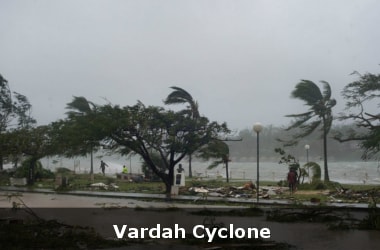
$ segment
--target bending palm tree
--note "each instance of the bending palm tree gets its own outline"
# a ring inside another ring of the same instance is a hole
[[[188,106],[189,110],[184,110],[184,112],[189,114],[193,119],[197,120],[200,116],[198,109],[198,104],[188,92],[181,88],[179,87],[173,86],[171,87],[174,91],[170,93],[164,101],[165,104],[182,104],[186,103],[190,106]],[[189,177],[192,177],[192,169],[191,165],[192,157],[192,153],[190,149],[189,158]]]
[[[97,106],[93,103],[89,101],[84,97],[78,97],[74,96],[74,100],[72,102],[68,103],[67,104],[66,109],[71,110],[65,113],[72,118],[78,116],[86,116],[91,115],[96,113]],[[90,161],[91,159],[90,166],[90,173],[92,176],[93,172],[93,149],[94,145],[93,141],[90,141]]]
[[[93,103],[89,101],[84,97],[78,97],[74,96],[74,100],[72,102],[68,103],[67,104],[66,109],[67,109],[71,110],[65,113],[70,116],[83,115],[87,115],[92,113],[96,111],[96,105]]]
[[[181,104],[188,103],[191,117],[197,120],[200,116],[198,109],[198,104],[188,92],[183,89],[179,87],[173,86],[174,87],[170,87],[175,90],[174,91],[170,93],[164,101],[165,104]]]
[[[302,138],[310,134],[322,125],[323,148],[324,152],[324,180],[329,181],[327,158],[327,135],[331,129],[333,118],[332,113],[332,109],[336,104],[336,100],[331,98],[331,89],[329,83],[322,81],[323,85],[323,93],[314,82],[307,80],[301,80],[301,82],[296,85],[295,90],[291,94],[292,98],[297,98],[303,101],[310,107],[308,112],[297,114],[288,115],[285,117],[292,117],[296,119],[291,126],[286,129],[289,130],[295,128],[299,128],[300,132],[293,136],[293,140],[286,145],[293,145],[297,143],[297,139]]]
[[[217,159],[216,160],[212,162],[212,164],[208,166],[208,169],[212,169],[216,167],[220,164],[225,164],[226,168],[226,178],[227,184],[229,181],[229,173],[228,164],[230,160],[229,159],[229,148],[227,144],[223,141],[215,140],[210,143],[204,147],[199,150],[199,152],[198,156],[206,160],[208,160],[211,158]]]

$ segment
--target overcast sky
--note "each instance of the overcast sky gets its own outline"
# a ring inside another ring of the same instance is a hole
[[[301,78],[318,82],[323,79],[331,84],[333,96],[339,101],[334,113],[341,112],[345,104],[339,94],[345,85],[356,79],[351,73],[356,70],[362,73],[378,73],[380,68],[380,0],[279,0],[215,1],[113,0],[64,0],[0,0],[0,74],[7,79],[12,90],[26,95],[33,106],[33,115],[41,125],[64,117],[66,103],[70,102],[73,96],[84,96],[95,103],[104,104],[104,98],[115,104],[134,105],[138,99],[147,105],[163,105],[162,100],[171,92],[170,85],[184,88],[198,101],[201,114],[219,122],[226,122],[232,130],[250,128],[258,120],[265,125],[286,125],[291,121],[284,115],[303,112],[306,108],[301,101],[290,98],[290,93]]]

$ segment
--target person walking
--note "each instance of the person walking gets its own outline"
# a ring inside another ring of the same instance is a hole
[[[108,167],[110,167],[102,160],[101,159],[100,168],[103,174],[104,177],[105,174],[105,168]]]

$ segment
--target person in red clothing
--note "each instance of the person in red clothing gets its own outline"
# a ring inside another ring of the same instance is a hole
[[[288,173],[287,178],[287,179],[289,187],[290,193],[292,194],[296,190],[297,178],[297,174],[296,172],[292,167]]]

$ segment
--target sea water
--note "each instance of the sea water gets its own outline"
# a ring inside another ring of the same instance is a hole
[[[343,162],[341,161],[337,162],[328,162],[329,175],[331,181],[336,181],[342,183],[365,184],[380,184],[380,162],[370,161]],[[94,173],[101,173],[100,160],[105,161],[108,165],[106,172],[107,175],[114,175],[121,172],[124,164],[127,167],[130,173],[142,173],[141,169],[142,161],[139,157],[135,156],[131,158],[127,157],[104,155],[96,154],[93,159],[93,165]],[[44,167],[53,170],[62,167],[68,168],[78,173],[90,173],[90,157],[68,158],[45,158],[41,160]],[[228,167],[228,175],[231,180],[248,180],[257,181],[257,162],[229,162]],[[260,181],[278,181],[286,179],[288,168],[286,165],[275,162],[259,162],[259,175]],[[193,177],[211,179],[226,178],[226,167],[222,164],[213,169],[207,169],[211,162],[197,161],[192,161],[192,169]],[[188,175],[188,160],[180,162],[185,170],[185,174]],[[316,162],[321,166],[322,180],[324,177],[324,173],[323,162]],[[304,181],[309,181],[307,176]],[[311,169],[309,174],[312,175]]]
[[[380,170],[377,162],[329,162],[328,165],[330,180],[342,183],[369,184],[380,184]],[[259,176],[260,180],[274,181],[278,181],[286,179],[288,168],[287,166],[276,162],[259,162]],[[257,162],[230,162],[228,168],[229,179],[244,179],[257,180]],[[226,168],[221,166],[212,170],[207,170],[208,163],[193,163],[193,169],[197,175],[212,177],[213,176],[225,178],[226,176]],[[323,162],[317,163],[321,166],[322,178],[324,177]],[[307,176],[304,181],[309,181]],[[310,177],[312,174],[311,169],[310,171]]]

